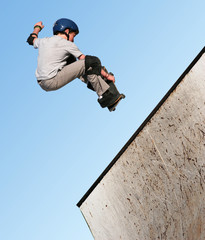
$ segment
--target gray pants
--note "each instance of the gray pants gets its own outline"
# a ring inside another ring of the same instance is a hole
[[[62,70],[58,72],[58,73],[55,77],[51,79],[38,81],[39,84],[43,90],[48,91],[54,91],[64,86],[73,80],[77,78],[81,79],[83,82],[87,83],[88,80],[99,97],[100,96],[109,88],[109,85],[100,77],[102,76],[92,75],[87,75],[87,77],[83,77],[85,76],[85,60],[79,60],[75,62],[65,66]]]

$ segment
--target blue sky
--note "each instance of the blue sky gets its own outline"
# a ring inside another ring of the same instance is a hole
[[[91,240],[92,236],[76,204],[124,145],[204,46],[205,34],[205,2],[197,0],[166,1],[158,0],[129,0],[125,1],[117,0],[96,1],[92,0],[64,1],[20,1],[4,1],[1,5],[1,87],[0,104],[1,114],[0,123],[1,129],[0,150],[0,239],[5,240],[83,240]],[[34,73],[36,68],[38,52],[26,43],[27,36],[33,31],[33,24],[42,20],[45,27],[38,37],[51,36],[53,23],[58,19],[63,17],[71,18],[79,25],[80,33],[74,41],[84,54],[95,55],[101,59],[102,64],[115,74],[117,88],[126,95],[126,99],[121,102],[115,112],[111,113],[106,109],[101,109],[97,102],[97,95],[88,89],[80,80],[76,80],[65,87],[55,92],[46,93],[37,85]]]

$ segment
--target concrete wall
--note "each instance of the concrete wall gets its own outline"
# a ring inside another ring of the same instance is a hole
[[[156,239],[179,240],[205,240],[205,234],[205,122],[205,55],[203,49],[202,51],[151,115],[143,125],[133,136],[114,161],[91,188],[78,205],[93,235],[95,240],[152,240]]]

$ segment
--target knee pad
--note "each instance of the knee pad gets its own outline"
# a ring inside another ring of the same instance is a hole
[[[100,75],[101,73],[101,63],[100,59],[94,56],[86,55],[85,60],[85,66],[86,74],[89,75],[93,74]]]

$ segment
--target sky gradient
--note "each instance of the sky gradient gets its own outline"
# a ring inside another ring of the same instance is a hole
[[[205,2],[197,0],[193,1],[187,0],[176,1],[148,0],[144,1],[134,0],[106,0],[102,2],[92,0],[66,1],[37,1],[32,2],[20,0],[15,2],[5,1],[1,4],[1,66],[2,70],[0,104],[1,110],[0,167],[0,240],[88,240],[93,239],[84,219],[76,205],[81,198],[116,155],[188,66],[204,46],[205,34],[204,28],[205,18]],[[115,74],[117,88],[127,96],[119,105],[116,111],[111,113],[106,109],[101,109],[97,101],[97,95],[91,91],[79,80],[75,80],[60,90],[48,93],[43,91],[36,82],[35,73],[37,62],[38,51],[26,43],[26,39],[33,30],[34,24],[42,20],[45,27],[38,37],[52,36],[53,23],[61,17],[70,18],[79,25],[80,33],[74,41],[81,51],[85,54],[98,56],[106,67]]]

